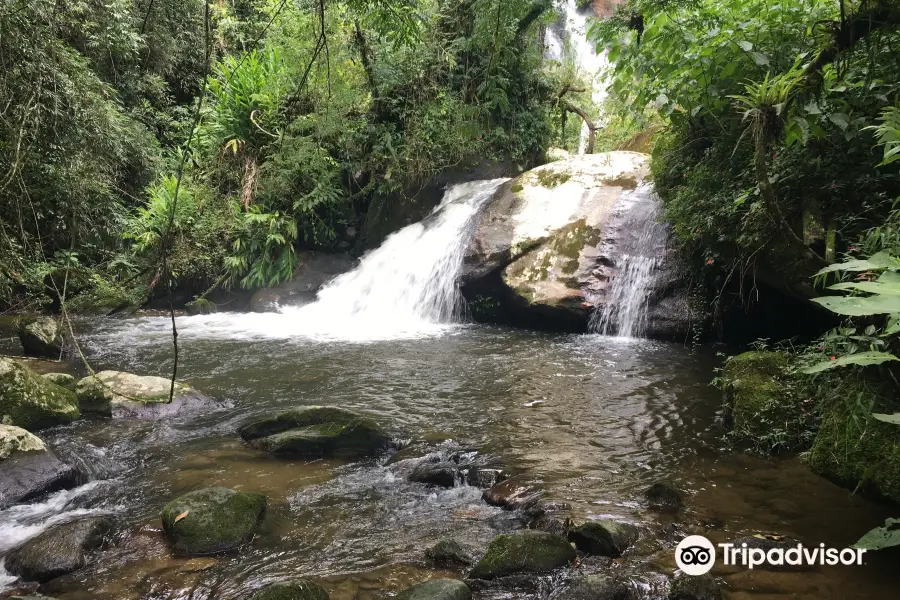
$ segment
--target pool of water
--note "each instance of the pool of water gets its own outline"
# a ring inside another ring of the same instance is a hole
[[[389,454],[361,462],[275,460],[243,445],[234,431],[249,418],[298,405],[333,405],[372,414],[397,440],[441,440],[445,449],[474,449],[543,490],[546,498],[569,504],[563,515],[576,521],[609,515],[639,524],[647,531],[644,553],[633,561],[670,575],[675,564],[662,531],[670,523],[719,541],[762,530],[843,548],[891,513],[811,474],[797,457],[766,460],[723,450],[717,416],[721,397],[709,384],[719,360],[713,352],[644,340],[624,340],[595,335],[556,335],[482,326],[446,326],[411,338],[364,342],[280,335],[277,321],[250,327],[256,315],[179,318],[181,355],[179,378],[224,402],[220,411],[153,422],[85,420],[41,434],[57,452],[92,474],[92,482],[35,504],[0,511],[0,554],[50,524],[81,514],[111,514],[118,524],[116,542],[87,568],[50,583],[43,589],[60,600],[244,598],[269,581],[305,575],[322,583],[336,600],[382,598],[429,577],[461,575],[430,568],[423,560],[424,549],[448,534],[481,549],[495,534],[522,526],[512,514],[484,504],[479,489],[467,486],[438,490],[406,481],[410,463],[385,464]],[[189,560],[173,558],[161,532],[159,509],[174,496],[210,484],[266,493],[271,505],[254,543],[233,556]],[[874,555],[864,567],[826,567],[806,573],[721,572],[730,598],[891,598],[897,582],[891,565]],[[167,376],[172,365],[169,322],[161,316],[84,321],[80,338],[94,369],[111,368]],[[656,479],[669,478],[689,493],[684,512],[664,517],[641,506],[639,493]]]

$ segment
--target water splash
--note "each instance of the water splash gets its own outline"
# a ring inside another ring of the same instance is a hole
[[[592,316],[590,327],[594,332],[626,338],[640,337],[646,329],[648,306],[656,279],[664,258],[667,235],[666,229],[661,220],[660,204],[649,185],[643,185],[625,196],[617,210],[610,228],[608,241],[602,253],[615,264],[615,273],[610,279],[603,304]]]

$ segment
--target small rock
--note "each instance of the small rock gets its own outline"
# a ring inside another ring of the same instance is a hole
[[[38,375],[22,364],[0,356],[0,422],[20,427],[31,431],[68,423],[80,417],[80,412],[77,400],[72,391],[59,386]]]
[[[47,493],[77,486],[80,475],[75,468],[62,462],[49,450],[40,439],[22,428],[0,424],[0,481],[4,482],[0,496],[0,508],[33,499]]]
[[[475,561],[471,551],[466,548],[456,540],[451,538],[445,538],[440,540],[432,547],[425,551],[425,556],[431,561],[439,565],[452,565],[469,566]]]
[[[447,579],[433,579],[410,587],[403,591],[395,597],[395,600],[471,600],[472,596],[472,591],[466,584],[459,580]]]
[[[457,480],[457,474],[458,470],[456,465],[451,463],[423,463],[416,466],[407,478],[411,482],[450,488],[455,487]]]
[[[55,318],[44,316],[35,318],[21,318],[17,324],[17,332],[26,355],[36,356],[57,359],[63,354],[63,329]]]
[[[557,600],[638,600],[642,598],[628,582],[614,576],[603,574],[595,574],[575,580],[570,587],[559,596]]]
[[[506,479],[506,474],[502,469],[473,466],[466,471],[466,481],[470,486],[482,488],[490,488]]]
[[[65,388],[70,388],[74,385],[76,380],[75,377],[67,373],[45,373],[47,374],[40,375],[45,379],[55,384]]]
[[[643,494],[645,500],[650,507],[662,510],[674,511],[680,509],[683,505],[683,493],[669,481],[658,481],[650,486]]]
[[[704,574],[699,576],[691,576],[680,574],[672,582],[667,600],[721,600],[723,596],[720,588],[714,577],[708,574]]]
[[[579,550],[588,554],[608,556],[615,558],[621,556],[638,539],[639,529],[633,525],[604,519],[602,520],[591,521],[570,529],[568,535],[569,541],[574,543]]]
[[[37,581],[43,583],[60,576],[77,570],[85,566],[88,552],[102,546],[112,528],[111,521],[102,517],[92,517],[55,526],[29,540],[6,556],[5,565],[8,571],[27,581]]]
[[[522,509],[532,506],[537,503],[540,497],[540,492],[528,484],[518,479],[508,479],[493,486],[489,489],[485,491],[482,497],[488,504],[511,510]]]
[[[535,530],[542,531],[566,537],[568,533],[568,527],[566,523],[545,513],[532,519],[532,521],[528,524],[528,528]]]
[[[168,503],[162,510],[162,520],[164,531],[172,542],[176,554],[188,556],[212,555],[233,550],[250,540],[265,511],[267,500],[263,494],[235,491],[227,488],[211,487],[188,493]]]
[[[272,584],[251,596],[249,600],[328,600],[329,596],[325,589],[319,585],[307,580],[301,579],[289,582]]]
[[[577,555],[566,539],[560,536],[532,530],[526,530],[497,536],[490,543],[484,557],[474,568],[470,575],[474,579],[491,579],[517,573],[546,573],[567,565],[574,561]]]

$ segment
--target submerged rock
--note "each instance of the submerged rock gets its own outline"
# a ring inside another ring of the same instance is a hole
[[[62,462],[49,450],[40,439],[22,428],[0,424],[0,481],[3,485],[0,489],[0,508],[29,500],[50,492],[73,487],[78,484],[79,474],[75,468]]]
[[[641,597],[627,581],[611,575],[603,574],[594,574],[573,581],[569,588],[558,596],[558,600],[639,600]]]
[[[107,370],[82,379],[75,385],[75,391],[81,410],[86,413],[93,413],[116,418],[155,418],[174,415],[179,413],[218,407],[218,403],[213,399],[182,383],[176,382],[173,400],[169,402],[171,379],[154,376],[141,376],[125,372]]]
[[[511,510],[524,509],[534,505],[540,500],[540,491],[536,489],[522,480],[513,478],[505,480],[493,486],[489,489],[485,491],[482,497],[488,504]]]
[[[579,550],[588,554],[611,557],[615,558],[620,556],[637,541],[639,534],[639,528],[630,524],[604,519],[588,522],[569,529],[568,538]]]
[[[305,407],[250,421],[239,428],[240,437],[254,446],[277,456],[292,457],[355,456],[364,456],[374,454],[387,446],[391,438],[371,419],[351,411],[330,407]]]
[[[471,565],[474,561],[473,553],[456,540],[451,538],[443,538],[430,548],[426,550],[425,555],[429,560],[438,565],[450,565],[467,566]]]
[[[12,551],[5,557],[5,566],[8,571],[27,581],[45,582],[60,576],[77,570],[85,566],[89,551],[102,547],[112,528],[112,524],[108,519],[101,517],[91,517],[55,526],[43,532]]]
[[[300,579],[289,582],[272,584],[250,596],[250,600],[328,600],[329,596],[325,589],[319,585],[310,581],[303,579]]]
[[[35,318],[20,318],[17,323],[17,332],[26,355],[58,359],[63,352],[64,339],[63,330],[59,322],[53,317],[42,316]]]
[[[680,574],[672,582],[667,600],[721,600],[723,595],[719,585],[713,576],[706,574],[698,576],[691,576]]]
[[[463,582],[458,580],[448,579],[434,579],[418,584],[414,585],[399,593],[395,598],[397,600],[471,600],[472,596],[472,590]]]
[[[68,389],[74,386],[76,380],[73,375],[66,373],[45,373],[40,376],[54,384],[55,384]]]
[[[473,569],[470,576],[476,579],[491,579],[517,573],[546,573],[569,564],[576,559],[576,552],[564,537],[548,533],[530,530],[526,530],[507,534],[501,534],[491,541],[484,556]]]
[[[188,493],[168,503],[162,510],[162,520],[164,531],[172,542],[176,554],[192,556],[217,554],[230,551],[249,541],[262,518],[267,504],[267,498],[263,494],[236,491],[220,487],[211,487]]]
[[[643,496],[648,505],[659,510],[668,510],[672,511],[680,509],[683,505],[683,494],[675,485],[668,481],[659,481],[654,483],[643,492]]]
[[[24,365],[9,359],[0,357],[0,422],[24,428],[31,431],[71,422],[79,418],[80,414],[77,400],[73,392],[57,385],[33,372]]]
[[[477,320],[507,323],[546,329],[583,332],[588,329],[591,313],[606,302],[609,281],[622,266],[616,264],[631,231],[616,228],[616,223],[631,206],[641,202],[655,203],[649,190],[636,188],[649,176],[649,155],[632,152],[609,152],[568,158],[538,167],[503,185],[487,203],[476,219],[475,233],[465,255],[462,280],[464,293]],[[679,280],[665,275],[663,267],[669,249],[662,245],[645,249],[659,259],[658,275],[651,282],[649,309],[666,299],[686,296]],[[690,330],[690,316],[680,309],[687,302],[669,303],[678,308],[673,315],[656,312],[648,321],[650,337],[683,338]]]

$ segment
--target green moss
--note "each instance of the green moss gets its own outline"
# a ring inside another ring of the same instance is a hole
[[[0,422],[32,430],[68,423],[80,417],[80,412],[76,398],[72,391],[59,386],[39,376],[23,365],[5,358],[0,358]]]
[[[491,579],[520,572],[539,573],[546,573],[569,564],[577,558],[575,551],[565,538],[553,534],[531,530],[527,530],[498,536],[489,544],[485,556],[475,567],[470,576],[476,579]]]
[[[765,453],[786,450],[798,450],[808,448],[815,425],[814,416],[805,407],[802,396],[789,371],[790,357],[784,353],[754,351],[731,357],[725,365],[720,382],[725,393],[725,413],[731,424],[730,438],[737,444]]]
[[[820,426],[808,456],[809,465],[814,472],[852,489],[859,488],[872,495],[900,502],[900,427],[873,419],[868,414],[868,405],[876,397],[874,412],[900,413],[900,401],[878,396],[877,391],[862,378],[849,374],[832,378],[831,392],[821,411],[822,417]]]
[[[637,179],[633,176],[627,176],[623,175],[615,178],[605,179],[603,182],[604,185],[609,186],[620,187],[626,190],[632,190],[636,189],[638,184]]]
[[[521,182],[517,182],[513,184],[512,183],[511,190],[513,193],[518,193],[523,191],[524,190],[524,186]]]
[[[177,555],[208,555],[230,551],[249,541],[266,508],[267,500],[263,494],[235,491],[227,488],[213,487],[188,493],[170,502],[163,508],[161,516],[164,530],[173,543]]]
[[[538,169],[534,173],[540,185],[547,188],[554,188],[568,181],[571,177],[570,173],[563,171],[554,171],[550,169]]]
[[[574,543],[578,549],[585,553],[602,556],[619,557],[637,540],[639,533],[636,527],[627,523],[622,523],[610,520],[604,519],[585,523],[570,530],[568,534],[569,541]]]
[[[250,600],[328,600],[329,596],[327,592],[319,585],[307,580],[297,580],[290,582],[273,584],[254,594],[250,598]]]
[[[217,309],[217,305],[215,303],[204,298],[199,298],[185,304],[185,308],[188,315],[202,315],[215,313]]]

